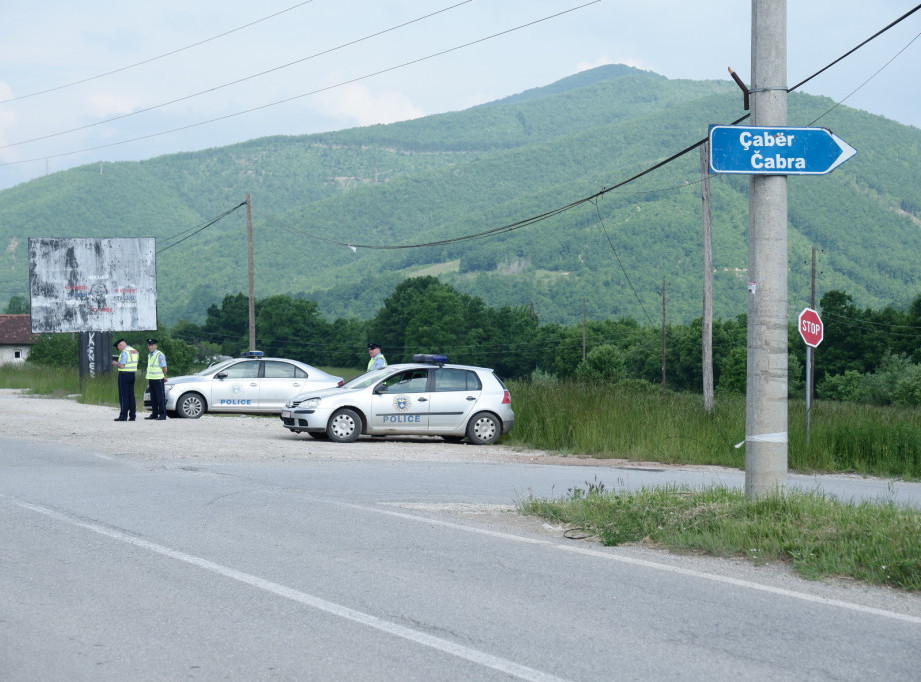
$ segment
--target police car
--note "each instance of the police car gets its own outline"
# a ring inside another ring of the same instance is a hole
[[[343,381],[341,377],[331,375],[310,365],[291,359],[264,357],[260,351],[249,351],[239,358],[229,359],[213,364],[203,371],[187,376],[169,377],[165,383],[167,413],[171,416],[196,419],[208,412],[233,413],[261,413],[278,414],[292,396],[307,390],[325,389],[341,385]],[[148,390],[144,395],[144,406],[151,407],[150,395]]]
[[[374,436],[401,435],[438,435],[451,442],[460,442],[465,439],[475,444],[493,443],[512,429],[514,418],[509,390],[493,370],[479,367],[449,364],[445,355],[415,355],[413,363],[397,364],[363,374],[339,388],[302,392],[290,399],[281,413],[282,425],[295,434],[305,432],[314,437],[341,442],[352,442],[362,434]]]

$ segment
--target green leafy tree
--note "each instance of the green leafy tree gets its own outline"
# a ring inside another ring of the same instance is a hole
[[[256,302],[256,331],[257,347],[269,355],[290,358],[313,364],[319,364],[325,351],[329,328],[329,324],[318,315],[316,302],[304,299],[294,299],[286,295],[277,295]]]
[[[40,365],[73,368],[79,367],[79,337],[75,334],[43,334],[30,350],[27,361]]]
[[[747,389],[747,347],[738,345],[731,348],[724,356],[719,366],[718,382],[715,378],[715,386],[720,391],[745,394]],[[717,373],[715,368],[714,373],[716,378]]]
[[[18,295],[14,295],[10,299],[6,309],[6,314],[27,314],[30,312],[28,300],[24,296]]]
[[[615,384],[625,379],[627,375],[625,361],[619,349],[611,345],[601,345],[589,352],[584,360],[580,362],[575,372],[575,376],[578,380],[591,383],[606,383]]]
[[[213,305],[209,307],[205,323],[202,327],[204,339],[212,343],[220,344],[225,355],[236,356],[248,348],[249,298],[240,292],[239,294],[225,296],[220,307]]]

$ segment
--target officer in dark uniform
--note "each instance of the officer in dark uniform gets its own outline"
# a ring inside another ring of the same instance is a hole
[[[138,351],[129,346],[124,339],[119,339],[114,345],[120,354],[118,359],[113,360],[113,364],[118,370],[118,384],[120,407],[119,417],[113,421],[134,421],[136,417],[136,399],[134,388],[139,355]]]

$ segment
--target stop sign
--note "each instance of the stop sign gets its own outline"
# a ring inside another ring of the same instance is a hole
[[[808,346],[817,347],[823,339],[824,329],[822,321],[818,313],[814,310],[810,308],[806,308],[799,314],[799,332],[804,341]]]

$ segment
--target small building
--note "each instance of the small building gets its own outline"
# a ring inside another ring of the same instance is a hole
[[[31,333],[31,316],[27,314],[17,314],[15,315],[0,315],[0,365],[9,364],[23,363],[28,356],[32,345],[37,342],[39,335]]]

